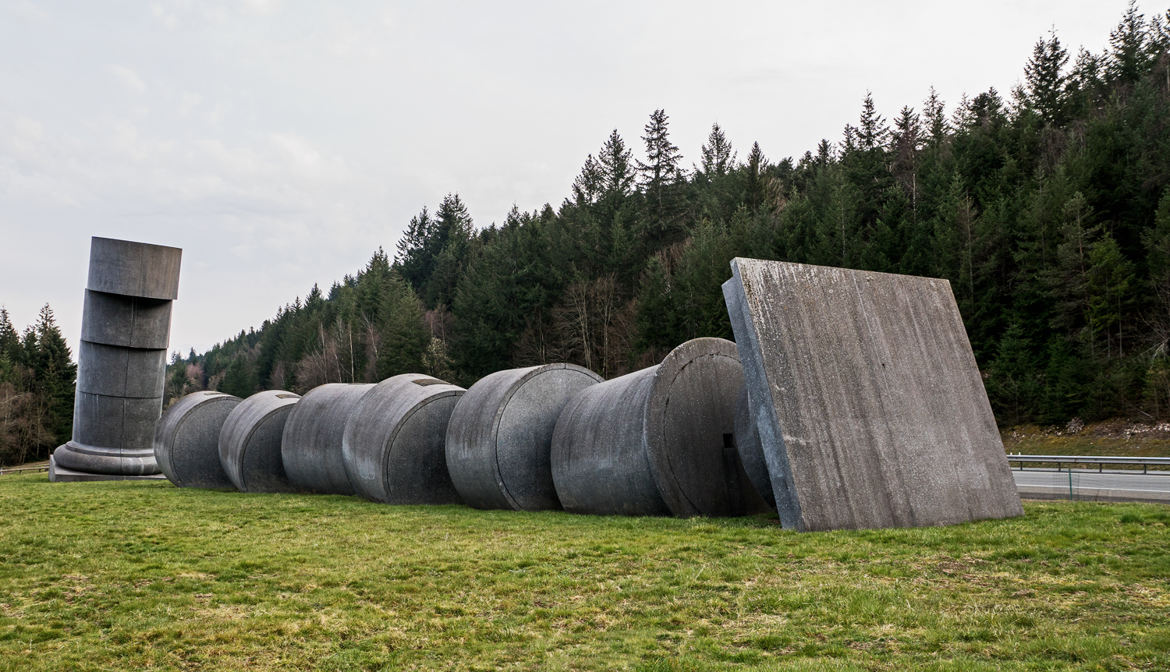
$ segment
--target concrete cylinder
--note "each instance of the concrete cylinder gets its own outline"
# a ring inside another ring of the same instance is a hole
[[[161,413],[172,302],[177,296],[181,249],[122,240],[92,237],[89,272],[84,302],[72,439],[53,452],[49,478],[54,481],[93,480],[95,474],[116,477],[152,476],[160,472],[153,450],[155,427]]]
[[[233,485],[242,492],[295,492],[295,488],[289,484],[283,466],[281,446],[285,424],[292,409],[301,397],[295,393],[279,390],[270,390],[253,394],[234,407],[226,417],[219,435],[218,450],[221,466]]]
[[[157,425],[154,441],[154,454],[162,472],[175,486],[214,489],[236,489],[222,467],[219,455],[219,438],[223,425],[229,414],[242,400],[236,396],[213,391],[201,391],[184,396],[164,412]]]
[[[291,413],[285,425],[281,450],[286,475],[293,486],[313,493],[351,495],[357,494],[347,474],[342,452],[342,443],[347,421],[361,398],[373,388],[374,384],[347,384],[334,383],[319,386],[307,392]]]
[[[734,443],[735,405],[744,380],[734,343],[723,339],[703,338],[686,342],[670,352],[661,364],[584,389],[566,405],[555,427],[552,446],[552,472],[558,495],[566,510],[581,513],[638,515],[718,516],[741,515],[766,507],[747,482]]]
[[[550,455],[552,435],[558,416],[570,398],[583,389],[601,382],[603,378],[590,370],[571,364],[548,364],[542,366],[505,370],[488,375],[471,386],[456,404],[447,427],[445,457],[452,482],[464,502],[474,507],[488,509],[537,510],[561,508],[552,478]]]
[[[461,501],[448,473],[444,444],[451,413],[465,389],[422,374],[400,374],[377,384],[355,407],[346,426],[342,443],[344,462],[350,481],[358,493],[373,500],[393,504],[436,504],[457,503]]]

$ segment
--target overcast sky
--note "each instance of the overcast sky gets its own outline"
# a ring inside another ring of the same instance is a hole
[[[643,125],[654,108],[666,109],[674,141],[690,166],[714,121],[722,125],[743,159],[754,140],[769,158],[798,157],[824,137],[836,142],[845,123],[855,122],[867,89],[888,119],[904,105],[920,106],[933,84],[951,109],[961,96],[996,88],[1006,96],[1019,80],[1034,43],[1053,29],[1074,56],[1080,45],[1100,53],[1127,5],[1124,0],[1045,0],[1033,2],[551,2],[314,2],[179,0],[92,3],[0,0],[0,299],[19,330],[34,321],[39,307],[49,301],[76,357],[91,235],[183,247],[179,300],[174,311],[171,350],[202,350],[272,316],[278,307],[360,269],[379,245],[390,253],[409,218],[450,192],[459,192],[479,227],[501,221],[514,204],[524,211],[561,203],[584,160],[615,127],[638,154]],[[1167,8],[1142,1],[1147,16]]]

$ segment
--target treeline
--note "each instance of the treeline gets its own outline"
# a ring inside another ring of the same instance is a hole
[[[1170,12],[1147,20],[1132,4],[1113,31],[1106,52],[1070,54],[1054,33],[1037,41],[1020,86],[1005,96],[993,89],[958,101],[949,115],[933,88],[920,107],[904,106],[888,121],[867,94],[857,123],[796,159],[768,160],[757,142],[740,155],[717,124],[690,165],[671,141],[667,113],[656,109],[643,130],[639,158],[616,130],[588,157],[560,207],[510,213],[504,222],[477,230],[457,194],[412,218],[391,262],[380,249],[359,274],[280,309],[275,318],[200,355],[174,359],[168,392],[173,395],[207,386],[243,395],[261,388],[307,389],[327,381],[375,381],[397,372],[419,370],[463,384],[500,368],[554,361],[576,362],[610,377],[653,363],[674,345],[696,336],[732,336],[720,289],[735,255],[949,278],[1001,425],[1123,415],[1170,418]]]
[[[0,466],[47,458],[52,449],[70,439],[77,368],[73,362],[70,350],[57,325],[52,309],[47,303],[41,310],[35,323],[27,327],[22,334],[16,330],[6,309],[0,306]]]

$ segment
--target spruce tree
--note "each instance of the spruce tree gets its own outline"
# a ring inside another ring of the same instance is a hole
[[[701,166],[697,171],[707,179],[725,176],[734,165],[736,156],[732,149],[732,145],[725,135],[719,124],[715,123],[712,127],[706,143],[701,147]]]
[[[72,360],[71,352],[56,323],[51,307],[46,303],[39,312],[35,328],[36,352],[32,367],[38,389],[47,410],[47,427],[54,437],[54,441],[59,444],[69,440],[72,426],[77,366]]]

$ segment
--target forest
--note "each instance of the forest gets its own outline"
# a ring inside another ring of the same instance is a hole
[[[946,278],[951,283],[1000,427],[1032,422],[1048,424],[1119,416],[1170,420],[1170,11],[1147,18],[1131,3],[1100,52],[1070,53],[1054,31],[1036,42],[1016,88],[1006,93],[991,89],[947,104],[930,87],[922,102],[883,116],[871,95],[865,95],[857,120],[797,158],[768,159],[760,145],[733,147],[717,123],[689,161],[671,139],[667,112],[653,110],[637,143],[612,132],[584,162],[561,204],[526,212],[514,208],[503,222],[477,227],[456,192],[416,214],[389,254],[378,248],[363,267],[324,290],[315,285],[263,322],[201,353],[172,354],[166,388],[168,400],[204,388],[245,396],[263,388],[303,392],[322,383],[377,381],[399,372],[421,371],[466,386],[494,370],[554,361],[576,362],[609,378],[653,364],[678,343],[699,336],[733,337],[719,286],[730,276],[729,259],[742,256]]]
[[[36,322],[21,333],[16,330],[6,309],[0,305],[0,465],[20,464],[28,460],[46,458],[55,447],[69,440],[71,434],[77,366],[72,360],[71,352],[57,324],[51,307],[46,303],[40,311]]]

